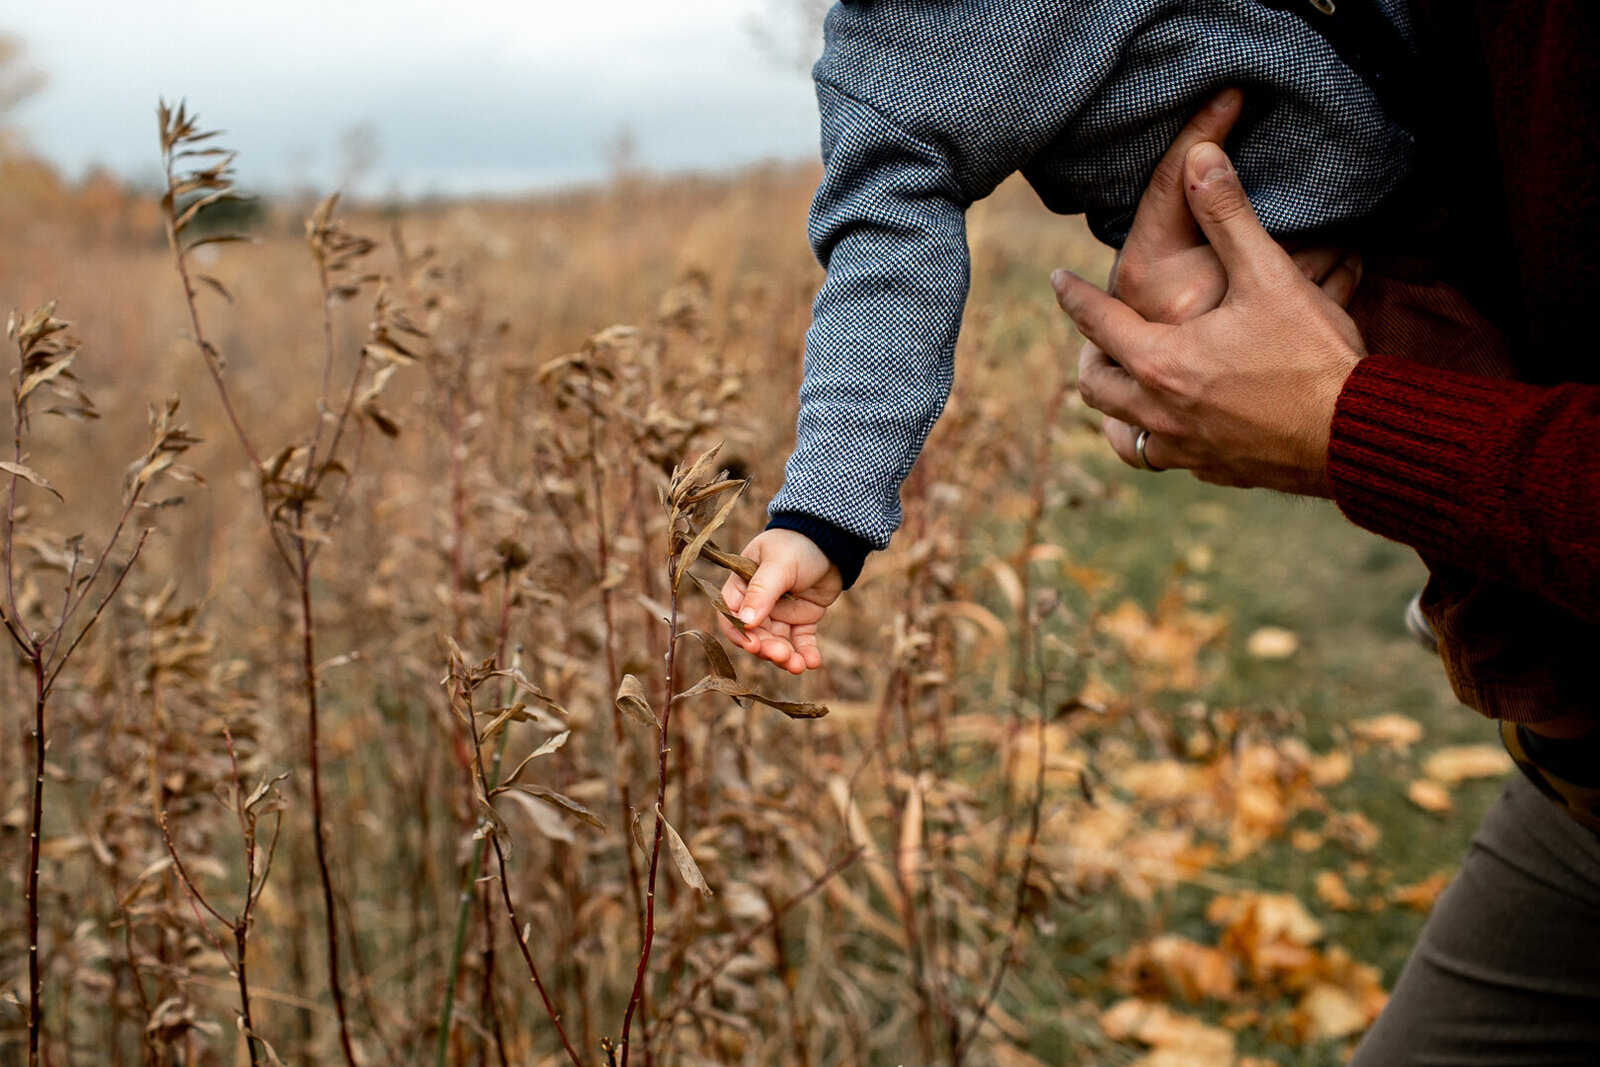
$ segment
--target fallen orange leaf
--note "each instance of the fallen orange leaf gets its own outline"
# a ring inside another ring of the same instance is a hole
[[[1423,727],[1417,720],[1397,714],[1391,713],[1353,722],[1350,729],[1359,738],[1373,743],[1386,745],[1399,751],[1405,751],[1423,738]]]
[[[1326,870],[1318,873],[1315,885],[1318,898],[1330,907],[1343,911],[1352,911],[1358,909],[1358,903],[1349,891],[1343,879],[1337,872]]]
[[[1430,755],[1423,764],[1423,770],[1428,778],[1445,785],[1454,785],[1467,779],[1502,776],[1512,770],[1513,762],[1505,750],[1498,746],[1479,744],[1442,748]]]
[[[1448,813],[1453,807],[1453,802],[1449,791],[1437,781],[1426,778],[1412,781],[1409,785],[1407,791],[1408,798],[1412,803],[1426,811],[1437,814]]]
[[[1115,1041],[1133,1041],[1159,1049],[1171,1049],[1190,1058],[1163,1061],[1195,1067],[1209,1067],[1211,1063],[1232,1064],[1235,1047],[1234,1035],[1228,1031],[1174,1011],[1165,1004],[1131,997],[1119,1002],[1101,1014],[1100,1025],[1107,1037]]]
[[[1234,961],[1221,951],[1175,935],[1163,934],[1136,945],[1111,963],[1111,976],[1115,987],[1127,993],[1158,997],[1176,997],[1191,1003],[1205,999],[1230,1000],[1237,994],[1238,978]]]
[[[1301,1041],[1330,1040],[1348,1037],[1365,1030],[1372,1020],[1356,996],[1344,989],[1327,983],[1316,983],[1309,988],[1297,1006],[1297,1031]]]
[[[1438,897],[1449,884],[1453,876],[1445,872],[1437,872],[1417,883],[1397,887],[1388,894],[1394,903],[1425,912],[1431,910]]]
[[[1353,768],[1353,759],[1349,752],[1343,749],[1337,749],[1324,755],[1318,756],[1312,760],[1310,770],[1312,782],[1319,787],[1324,788],[1339,784],[1349,778]]]

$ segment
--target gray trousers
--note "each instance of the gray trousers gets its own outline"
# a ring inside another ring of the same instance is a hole
[[[1600,1066],[1600,836],[1577,825],[1518,773],[1485,817],[1456,879],[1440,898],[1380,1018],[1358,1047],[1350,1067],[1540,1067],[1544,1065]]]

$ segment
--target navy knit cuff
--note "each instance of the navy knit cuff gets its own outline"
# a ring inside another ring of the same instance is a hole
[[[771,516],[766,529],[786,529],[800,533],[813,541],[840,571],[844,590],[854,585],[872,548],[868,541],[819,518],[800,512],[778,512]]]

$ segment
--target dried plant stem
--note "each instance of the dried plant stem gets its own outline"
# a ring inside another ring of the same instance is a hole
[[[225,916],[207,900],[193,881],[172,838],[167,817],[164,810],[159,817],[162,839],[179,880],[186,892],[207,937],[225,958],[227,954],[220,941],[213,936],[199,912],[203,910],[229,929],[234,939],[235,955],[232,965],[239,993],[241,1018],[249,1056],[252,1067],[260,1066],[259,1045],[253,1022],[247,966],[248,935],[257,886],[254,870],[255,843],[253,830],[245,829],[247,874],[245,902],[239,915],[232,919]],[[236,793],[236,802],[241,805],[240,817],[243,821],[242,794]],[[236,788],[238,787],[237,766],[235,762]],[[231,738],[228,746],[232,755]]]
[[[1030,504],[1021,544],[1015,557],[1015,567],[1021,584],[1021,602],[1018,606],[1017,619],[1019,630],[1017,654],[1017,675],[1019,688],[1034,657],[1035,628],[1031,597],[1032,588],[1030,558],[1040,539],[1040,529],[1046,508],[1045,493],[1048,482],[1047,475],[1053,468],[1049,459],[1053,433],[1068,393],[1077,387],[1072,379],[1064,377],[1048,401],[1032,465],[1033,478],[1030,488]]]
[[[911,971],[910,978],[917,1001],[917,1030],[922,1060],[931,1063],[934,1058],[935,1016],[941,1014],[928,974],[928,953],[937,947],[924,944],[924,929],[919,906],[920,887],[908,878],[902,862],[891,864],[892,876],[901,898],[900,914]],[[912,780],[921,781],[923,769],[912,724],[910,704],[913,679],[906,660],[895,663],[880,709],[878,729],[886,735],[891,714],[897,720],[898,732],[905,740],[905,749]],[[914,581],[908,581],[901,611],[907,620],[916,618],[919,601]],[[904,826],[909,806],[891,802],[893,824]],[[893,770],[886,742],[878,750],[887,778],[892,779]],[[920,534],[920,530],[913,528],[912,534]]]
[[[596,397],[593,363],[588,368],[588,414],[587,423],[590,473],[596,535],[596,554],[603,619],[604,643],[608,692],[615,692],[621,681],[616,652],[616,624],[611,584],[609,580],[611,548],[605,501],[606,497],[601,456],[598,403]],[[616,786],[619,798],[621,825],[628,825],[634,813],[626,764],[627,746],[622,713],[613,701],[611,712],[616,760]],[[629,879],[641,943],[645,935],[645,911],[638,860],[630,846],[626,851]]]
[[[529,971],[530,977],[553,1024],[564,1049],[575,1067],[582,1067],[582,1061],[571,1044],[561,1019],[561,1015],[554,1005],[542,980],[518,918],[509,887],[506,858],[503,847],[492,826],[485,826],[485,834],[495,855],[503,901],[516,943]],[[465,717],[469,726],[474,756],[474,771],[486,805],[493,788],[488,783],[482,758],[482,743],[478,732],[472,700],[472,683],[464,680],[462,687]]]
[[[26,631],[15,598],[15,521],[18,476],[13,472],[9,480],[5,534],[5,553],[8,611],[5,615],[5,623],[13,639],[29,658],[35,680],[34,751],[34,778],[30,822],[29,859],[26,881],[26,895],[29,984],[28,1020],[29,1042],[29,1067],[37,1067],[40,1056],[42,979],[39,958],[39,904],[38,900],[46,752],[46,693],[45,666],[38,643]],[[20,465],[23,456],[22,441],[23,416],[20,406],[14,411],[14,461]]]
[[[1046,476],[1051,434],[1073,382],[1064,377],[1049,399],[1034,461],[1029,513],[1016,559],[1022,593],[1018,612],[1017,695],[1031,672],[1038,684],[1036,731],[1037,762],[1029,811],[1029,823],[1008,931],[988,987],[967,1030],[957,1038],[952,1053],[952,1067],[961,1067],[996,998],[1015,951],[1026,912],[1028,882],[1032,871],[1044,804],[1048,730],[1047,680],[1035,631],[1038,622],[1032,602],[1030,557],[1039,540],[1039,531],[1045,509]],[[1006,853],[1014,825],[1014,810],[1008,805],[998,839],[993,871],[1005,871]],[[1006,752],[1001,764],[1007,769],[1003,780],[1008,781],[1015,750],[1007,730]]]
[[[71,596],[77,557],[69,571],[67,595],[53,629],[43,636],[25,635],[26,628],[12,598],[4,615],[6,626],[29,665],[34,678],[34,777],[31,801],[28,869],[25,875],[29,986],[28,1021],[29,1039],[29,1067],[38,1067],[41,1047],[43,982],[39,951],[40,921],[39,889],[47,750],[47,703],[59,673],[104,612],[137,561],[149,532],[144,530],[134,550],[91,615],[65,650],[60,650],[62,635],[100,577],[105,560],[111,555],[140,496],[142,485],[130,492],[113,533],[77,598]],[[8,595],[13,597],[16,474],[10,480],[5,542]],[[19,404],[16,413],[16,454],[20,464],[22,411]]]
[[[252,1067],[259,1067],[259,1050],[260,1040],[257,1036],[251,1009],[247,964],[249,921],[246,919],[234,925],[234,933],[236,952],[234,965],[240,998],[242,1024]]]
[[[1036,726],[1038,755],[1033,794],[1029,814],[1029,828],[1022,855],[1022,866],[1016,881],[1016,892],[1007,934],[984,998],[980,1001],[971,1024],[955,1043],[952,1056],[952,1067],[961,1067],[998,994],[1003,980],[1012,960],[1026,913],[1027,891],[1040,829],[1045,792],[1045,776],[1048,715],[1045,702],[1041,699]]]
[[[627,1067],[631,1047],[629,1036],[633,1017],[643,998],[655,928],[655,894],[661,849],[665,828],[666,794],[669,751],[668,740],[675,685],[675,672],[678,630],[679,600],[674,574],[676,557],[674,553],[668,560],[668,575],[670,594],[670,611],[665,674],[665,696],[660,717],[654,834],[649,858],[645,897],[644,934],[633,987],[623,1021],[620,1044],[622,1067]],[[646,1030],[644,1040],[648,1057],[650,1041]]]
[[[150,532],[148,529],[142,531],[128,560],[120,569],[111,587],[97,605],[94,612],[64,652],[55,653],[54,663],[45,682],[46,694],[53,690],[56,679],[72,655],[98,621],[118,591],[140,555]],[[58,645],[65,626],[65,618],[75,611],[82,601],[81,597],[63,614],[63,625],[52,635],[51,643]],[[103,560],[122,533],[124,523],[120,521],[113,538],[102,555]],[[91,583],[99,576],[98,562],[94,574],[87,582]],[[137,499],[136,496],[124,511],[124,518]]]
[[[484,946],[482,952],[482,977],[480,993],[480,1015],[486,1020],[500,1067],[510,1067],[496,990],[497,977],[496,970],[496,927],[493,917],[489,888],[484,887],[481,898],[481,912],[483,919]],[[487,1063],[486,1049],[480,1049],[480,1063]]]
[[[194,342],[212,379],[225,414],[243,451],[254,469],[261,467],[261,459],[248,436],[234,407],[225,382],[221,357],[217,349],[205,336],[197,304],[197,292],[177,228],[174,214],[168,212],[166,218],[166,233],[183,289]],[[172,189],[177,181],[174,169],[175,161],[169,151],[165,160],[167,187]]]
[[[668,1005],[659,1016],[660,1023],[665,1024],[690,1005],[701,994],[706,991],[723,971],[765,932],[776,927],[789,912],[819,891],[837,876],[857,862],[864,854],[864,848],[858,845],[847,851],[816,876],[803,888],[777,906],[769,906],[770,913],[767,918],[753,926],[733,942],[715,962],[705,968],[692,986]]]
[[[255,903],[264,887],[274,857],[282,824],[281,816],[275,821],[272,839],[268,846],[265,863],[259,877],[256,872],[258,840],[254,820],[246,816],[242,777],[239,770],[237,753],[230,730],[225,727],[224,732],[234,781],[236,810],[245,842],[246,896],[239,915],[233,925],[236,950],[236,971],[243,1024],[253,1067],[257,1065],[257,1039],[252,1013],[247,971],[248,937]]]
[[[487,847],[480,839],[474,849],[459,894],[455,931],[438,1029],[439,1033],[435,1054],[435,1067],[444,1067],[448,1057],[448,1042],[453,1021],[456,992],[460,981],[460,967],[465,953],[474,899],[473,888],[479,881]],[[506,567],[502,572],[503,580],[495,661],[496,668],[505,666],[505,650],[509,639],[512,571]],[[498,785],[508,733],[503,731],[498,738],[494,755],[492,776],[485,778],[485,795]],[[469,739],[473,746],[467,757],[469,774],[477,774],[480,770],[475,726],[470,726]],[[483,915],[489,920],[489,908],[485,900]]]
[[[515,940],[546,1010],[554,1025],[563,1047],[573,1064],[581,1067],[582,1062],[569,1040],[562,1023],[560,1014],[556,1009],[541,979],[517,916],[510,892],[506,874],[506,862],[502,846],[497,836],[491,840],[500,874],[498,881],[501,886],[503,900],[507,910],[508,920],[513,930]]]
[[[320,757],[320,707],[318,691],[318,669],[315,653],[315,620],[311,599],[311,568],[307,543],[303,538],[296,541],[301,564],[296,575],[302,626],[302,675],[307,706],[308,744],[308,760],[312,802],[313,844],[319,873],[325,916],[325,937],[329,983],[337,1020],[341,1052],[348,1067],[356,1066],[339,966],[339,936],[334,888],[328,859]],[[297,515],[297,528],[304,519]]]
[[[1013,690],[1016,696],[1021,697],[1029,676],[1030,666],[1038,666],[1042,708],[1043,667],[1038,665],[1037,625],[1032,603],[1032,570],[1030,558],[1040,539],[1040,529],[1045,511],[1045,497],[1052,433],[1069,392],[1075,388],[1074,380],[1064,376],[1052,394],[1045,413],[1044,429],[1040,435],[1032,466],[1033,478],[1030,490],[1030,508],[1021,543],[1014,558],[1014,567],[1019,579],[1021,591],[1017,614],[1018,635]],[[1015,827],[1015,809],[1007,804],[990,869],[998,872],[1007,869],[1011,836]],[[1001,763],[1003,781],[1011,782],[1016,753],[1012,730],[1003,732]],[[1031,863],[1031,857],[1025,857],[1025,863]]]
[[[46,752],[46,698],[44,662],[35,649],[32,662],[35,685],[34,745],[35,773],[30,825],[29,864],[27,874],[27,920],[29,987],[28,1021],[29,1037],[28,1067],[38,1067],[40,1054],[42,981],[39,957],[39,906],[38,895]]]
[[[202,243],[239,237],[206,238],[184,245],[185,228],[204,206],[235,199],[230,168],[233,154],[224,149],[194,149],[213,134],[200,132],[182,104],[174,111],[163,103],[159,109],[167,189],[163,202],[169,244],[183,287],[193,336],[240,445],[256,471],[271,542],[284,563],[298,591],[302,646],[301,672],[306,703],[314,851],[321,884],[329,984],[338,1024],[340,1048],[347,1067],[356,1067],[340,967],[339,896],[335,891],[328,854],[328,832],[321,777],[319,684],[315,650],[315,616],[311,600],[312,566],[336,521],[352,485],[351,468],[358,464],[365,435],[356,433],[355,458],[349,466],[339,462],[338,452],[357,409],[359,386],[369,365],[368,348],[363,344],[339,409],[333,409],[334,305],[353,294],[372,276],[345,274],[375,247],[370,240],[347,232],[332,219],[337,197],[325,199],[308,222],[306,236],[317,265],[322,307],[323,369],[314,425],[305,444],[280,451],[270,465],[264,464],[234,410],[218,351],[206,336],[196,300],[196,279],[229,294],[215,279],[191,276],[188,254]],[[380,291],[370,338],[378,338],[391,326],[414,329],[388,313]],[[324,512],[312,513],[327,477],[337,472],[343,482]],[[195,157],[221,158],[214,165],[178,174],[178,161]],[[180,197],[193,191],[205,194],[186,206],[179,206]]]

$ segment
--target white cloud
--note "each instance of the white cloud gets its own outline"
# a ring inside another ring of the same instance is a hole
[[[100,160],[124,171],[150,171],[155,163],[153,110],[157,97],[186,98],[207,124],[223,126],[244,154],[241,170],[272,185],[308,178],[325,184],[337,168],[337,140],[349,127],[368,126],[378,135],[377,181],[415,187],[419,181],[470,189],[477,174],[501,189],[525,173],[528,183],[598,174],[605,146],[623,127],[633,131],[645,165],[709,169],[765,156],[809,156],[816,145],[810,88],[803,77],[760,56],[744,28],[766,0],[704,0],[691,4],[619,0],[521,0],[281,0],[259,5],[170,0],[108,4],[100,0],[55,0],[0,13],[0,27],[29,43],[31,61],[50,76],[48,88],[19,112],[36,147],[73,171]]]

